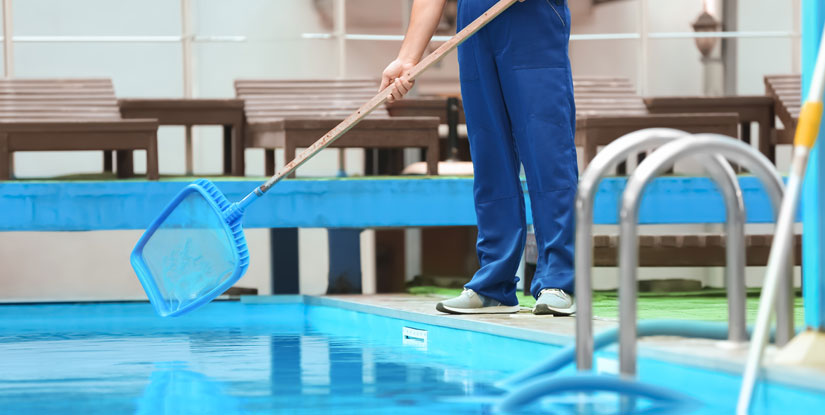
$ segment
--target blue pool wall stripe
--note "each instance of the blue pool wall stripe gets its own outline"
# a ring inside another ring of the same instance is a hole
[[[287,180],[274,187],[266,196],[250,207],[244,218],[244,228],[348,228],[476,225],[471,178],[433,178],[423,179]],[[189,183],[185,181],[108,181],[104,182],[0,182],[0,231],[89,231],[98,230],[145,229],[173,197]],[[700,177],[661,177],[652,183],[645,194],[640,213],[640,222],[644,224],[721,223],[725,220],[725,210],[722,198],[711,180]],[[743,176],[739,179],[745,200],[748,223],[773,223],[773,210],[759,180],[750,176]],[[595,202],[595,224],[617,224],[619,198],[626,182],[624,178],[607,178],[601,184]],[[230,201],[239,200],[259,182],[251,181],[219,181],[215,183]],[[528,200],[528,222],[532,222]]]

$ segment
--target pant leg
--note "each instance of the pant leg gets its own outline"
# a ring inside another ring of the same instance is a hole
[[[489,34],[502,41],[496,47],[496,59],[503,93],[520,159],[525,169],[539,254],[531,291],[535,297],[545,288],[559,288],[572,293],[574,284],[574,203],[578,172],[574,135],[575,123],[575,109],[568,49],[570,18],[564,0],[529,0],[513,6],[495,28],[498,32]]]
[[[477,251],[480,268],[466,287],[506,305],[516,305],[516,275],[524,245],[526,229],[523,191],[518,177],[520,165],[502,92],[494,52],[491,47],[488,32],[495,21],[481,30],[459,47],[458,55],[460,68],[461,88],[474,171],[474,197],[478,228]],[[458,18],[459,29],[485,11],[491,0],[460,0]]]

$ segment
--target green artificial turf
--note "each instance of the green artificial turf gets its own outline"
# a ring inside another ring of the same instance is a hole
[[[711,321],[727,321],[727,302],[724,290],[718,289],[705,289],[700,291],[661,293],[640,293],[638,303],[638,318],[643,319],[681,319]],[[617,291],[594,291],[593,296],[594,316],[602,318],[616,319],[618,315]],[[461,289],[454,289],[429,286],[422,286],[409,288],[410,294],[450,297],[460,295]],[[748,322],[753,323],[757,314],[759,290],[749,290],[747,301]],[[795,324],[800,327],[803,322],[802,298],[797,295],[795,299]],[[528,296],[518,293],[519,301],[522,306],[531,307],[535,304],[535,300],[532,296]]]

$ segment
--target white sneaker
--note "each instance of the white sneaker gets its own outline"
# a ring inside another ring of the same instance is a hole
[[[576,306],[574,298],[564,291],[560,289],[545,289],[541,291],[533,310],[533,314],[538,315],[544,315],[567,316],[576,312]]]
[[[473,290],[465,288],[463,292],[458,297],[440,302],[436,306],[437,310],[445,313],[456,314],[502,314],[517,313],[520,309],[519,305],[511,306],[502,305],[499,301],[485,297],[474,292]]]

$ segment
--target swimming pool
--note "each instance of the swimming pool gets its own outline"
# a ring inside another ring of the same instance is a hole
[[[148,303],[37,305],[0,305],[0,414],[73,413],[201,414],[270,413],[308,414],[327,413],[469,414],[490,413],[490,404],[502,394],[493,383],[552,354],[559,346],[472,331],[438,326],[326,306],[305,304],[299,296],[274,304],[246,304],[239,302],[215,302],[192,314],[174,319],[158,318]],[[690,413],[731,413],[739,385],[739,376],[643,359],[639,366],[642,381],[678,389],[698,399],[703,406]],[[755,413],[797,413],[825,405],[825,397],[819,392],[772,384],[757,391]],[[537,408],[563,414],[575,409],[569,395],[547,400],[524,412],[533,414]],[[601,397],[595,410],[613,409],[611,397]]]

